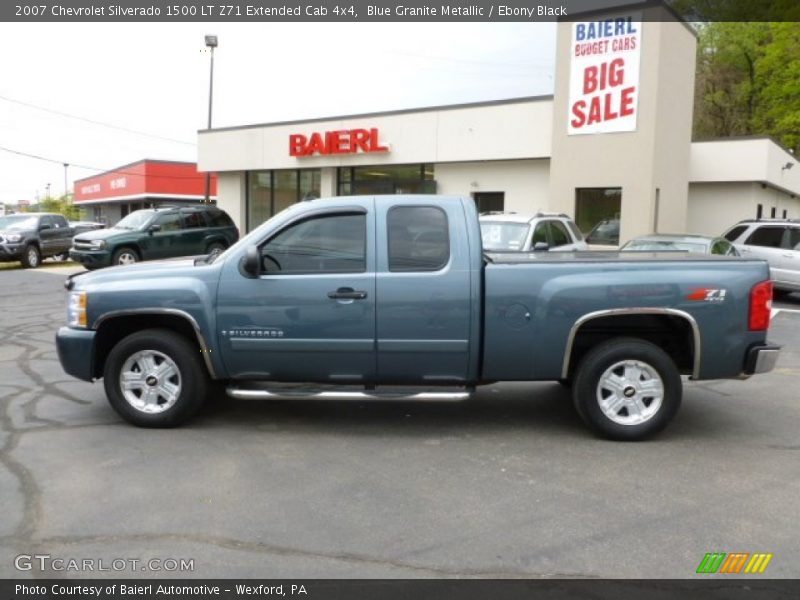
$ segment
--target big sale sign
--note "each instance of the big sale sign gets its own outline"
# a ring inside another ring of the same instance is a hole
[[[588,22],[576,22],[572,24],[568,127],[568,134],[573,135],[636,131],[637,120],[642,23],[633,14],[612,19]]]

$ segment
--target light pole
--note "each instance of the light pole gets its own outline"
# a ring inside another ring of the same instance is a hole
[[[68,170],[69,164],[67,163],[63,163],[64,169],[64,197],[66,201],[68,194]]]
[[[212,125],[213,84],[214,64],[214,50],[218,45],[218,39],[216,35],[205,35],[205,44],[210,50],[211,55],[210,58],[209,96],[208,101],[208,120],[207,127],[210,131]],[[210,173],[208,170],[205,175],[205,204],[210,204]]]
[[[50,196],[50,188],[51,184],[47,182],[46,187],[46,198],[49,202]]]

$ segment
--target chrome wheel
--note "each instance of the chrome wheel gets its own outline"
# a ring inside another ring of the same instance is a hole
[[[30,267],[33,268],[37,267],[39,263],[39,254],[36,248],[31,245],[27,250],[27,262]]]
[[[182,390],[180,372],[175,362],[167,355],[154,350],[143,350],[131,355],[123,364],[119,378],[120,388],[125,401],[138,411],[150,414],[162,413],[172,407],[178,399]]]
[[[649,420],[658,413],[664,398],[664,384],[657,370],[645,362],[634,360],[626,360],[615,363],[602,374],[598,381],[596,392],[597,401],[605,416],[614,422],[623,425],[639,425]]]
[[[125,265],[132,264],[137,262],[137,257],[130,251],[124,251],[118,256],[117,263],[119,265]]]

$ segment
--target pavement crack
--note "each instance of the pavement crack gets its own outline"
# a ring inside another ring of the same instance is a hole
[[[571,573],[541,573],[518,570],[498,569],[452,569],[430,566],[422,566],[414,563],[347,552],[325,552],[237,539],[228,537],[187,533],[143,533],[137,534],[79,536],[60,536],[30,539],[31,542],[47,545],[82,545],[94,543],[127,542],[151,542],[155,541],[182,542],[211,545],[231,550],[262,554],[270,554],[288,557],[323,559],[358,564],[365,564],[409,570],[416,573],[442,577],[509,578],[595,578],[595,575]]]

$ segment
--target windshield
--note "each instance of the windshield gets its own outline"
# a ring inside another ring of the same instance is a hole
[[[139,210],[131,213],[119,221],[113,228],[133,230],[139,229],[147,223],[152,218],[155,213],[150,210]]]
[[[522,250],[530,227],[528,223],[521,223],[490,221],[482,221],[480,225],[482,237],[483,248],[487,250]]]
[[[19,215],[10,216],[0,217],[0,229],[6,230],[17,229],[35,229],[37,225],[37,217],[33,216]]]
[[[707,252],[707,245],[700,243],[694,243],[681,241],[661,240],[633,240],[624,245],[622,251],[682,251],[699,253],[703,253]]]

